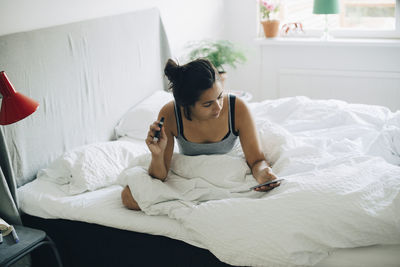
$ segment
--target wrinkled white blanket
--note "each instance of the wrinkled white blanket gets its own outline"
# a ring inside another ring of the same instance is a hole
[[[312,265],[323,259],[334,248],[343,248],[365,246],[375,244],[400,244],[400,168],[390,164],[379,158],[367,157],[354,157],[337,160],[329,167],[285,176],[279,176],[286,179],[281,186],[267,193],[252,192],[246,193],[232,193],[255,183],[251,175],[245,175],[244,167],[240,175],[222,176],[223,170],[231,174],[242,167],[238,164],[240,159],[233,159],[228,156],[209,156],[189,157],[174,155],[174,171],[164,183],[148,176],[145,169],[138,167],[127,170],[121,177],[130,187],[135,198],[144,212],[151,215],[164,214],[179,221],[190,233],[193,240],[202,244],[221,260],[234,265],[267,266],[281,266]],[[217,175],[204,176],[204,165],[226,163],[231,160],[236,164],[220,165]],[[186,174],[180,177],[175,173]],[[197,161],[201,163],[197,169]]]
[[[260,193],[249,190],[244,193],[235,193],[248,189],[252,186],[257,184],[252,175],[247,175],[251,172],[244,159],[240,157],[234,157],[227,155],[204,155],[192,157],[178,154],[174,154],[171,163],[170,172],[166,182],[162,182],[157,179],[153,179],[148,175],[147,170],[148,162],[143,165],[147,167],[136,167],[125,170],[118,179],[121,185],[128,185],[142,210],[149,215],[166,215],[171,216],[171,210],[184,207],[192,207],[206,201],[213,200],[226,199],[236,197],[260,197]]]
[[[230,155],[221,155],[189,157],[174,154],[168,179],[164,183],[148,176],[145,168],[137,167],[125,170],[118,179],[122,185],[128,184],[139,205],[147,215],[164,214],[177,220],[189,231],[193,240],[203,245],[222,261],[235,265],[266,266],[283,266],[312,265],[325,258],[332,249],[365,246],[376,244],[400,244],[400,167],[394,164],[400,164],[398,131],[400,127],[400,115],[381,107],[350,105],[340,101],[312,101],[306,98],[299,97],[258,103],[251,106],[260,135],[263,150],[275,173],[285,180],[281,186],[267,193],[252,192],[236,193],[255,184],[240,150],[236,150]],[[149,157],[142,164],[147,167]]]

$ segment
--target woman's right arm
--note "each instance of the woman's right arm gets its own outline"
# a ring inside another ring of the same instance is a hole
[[[146,139],[146,143],[152,155],[152,157],[148,172],[152,177],[164,181],[167,176],[173,152],[174,146],[174,136],[171,127],[175,124],[170,120],[175,118],[171,114],[171,109],[167,103],[160,111],[158,116],[158,120],[151,125]],[[153,139],[155,132],[159,130],[158,124],[162,116],[164,119],[164,124],[161,130],[160,137],[158,141],[154,143]]]

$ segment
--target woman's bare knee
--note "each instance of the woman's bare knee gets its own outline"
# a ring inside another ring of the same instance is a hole
[[[126,186],[121,193],[121,197],[123,205],[129,209],[136,210],[140,210],[140,208],[138,204],[134,199],[129,188],[129,186]]]

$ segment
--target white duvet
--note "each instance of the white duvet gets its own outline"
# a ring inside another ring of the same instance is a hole
[[[192,157],[174,154],[168,179],[164,183],[148,176],[146,171],[149,161],[149,155],[139,155],[136,159],[140,166],[126,168],[116,180],[119,185],[129,185],[142,210],[149,215],[161,215],[179,223],[185,233],[183,240],[190,240],[194,244],[208,249],[222,261],[234,265],[259,266],[282,266],[313,265],[325,258],[334,248],[347,248],[381,244],[400,244],[400,142],[400,112],[393,113],[384,107],[348,104],[340,101],[317,101],[302,97],[296,97],[250,104],[259,133],[263,151],[278,177],[285,179],[279,187],[267,193],[243,191],[256,183],[249,171],[239,146],[227,155],[196,156]]]
[[[135,198],[144,212],[150,215],[166,215],[180,222],[190,234],[191,238],[211,251],[222,261],[234,265],[267,266],[282,266],[313,265],[325,258],[334,248],[347,248],[380,244],[400,244],[400,167],[395,165],[399,160],[399,116],[381,107],[348,104],[338,101],[314,101],[300,97],[275,101],[266,101],[252,106],[264,151],[278,177],[286,179],[281,186],[267,193],[252,192],[236,193],[256,184],[239,150],[227,155],[198,156],[192,157],[174,154],[167,182],[149,178],[145,168],[136,167],[125,171],[120,177],[120,183],[129,185]]]
[[[129,185],[135,198],[144,212],[150,215],[166,215],[179,221],[188,232],[191,239],[207,248],[223,261],[235,265],[266,266],[279,266],[312,265],[323,259],[333,248],[347,248],[377,244],[400,244],[400,168],[390,164],[379,158],[361,156],[338,159],[331,164],[314,170],[295,174],[279,176],[286,179],[281,186],[267,193],[252,192],[246,193],[232,193],[255,182],[251,175],[233,175],[234,170],[243,171],[238,163],[239,159],[233,160],[227,156],[212,156],[188,157],[175,155],[173,164],[174,172],[187,174],[182,176],[171,173],[167,181],[163,182],[149,177],[144,169],[137,167],[127,170],[123,178]],[[233,163],[219,165],[219,182],[216,175],[204,175],[204,165],[212,166],[229,161]],[[231,176],[220,175],[224,172],[231,172]]]

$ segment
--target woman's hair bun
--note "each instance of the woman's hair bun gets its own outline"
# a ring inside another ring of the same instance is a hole
[[[170,82],[174,85],[178,85],[180,82],[182,76],[182,72],[181,68],[174,60],[170,59],[168,59],[164,69],[164,73]]]

